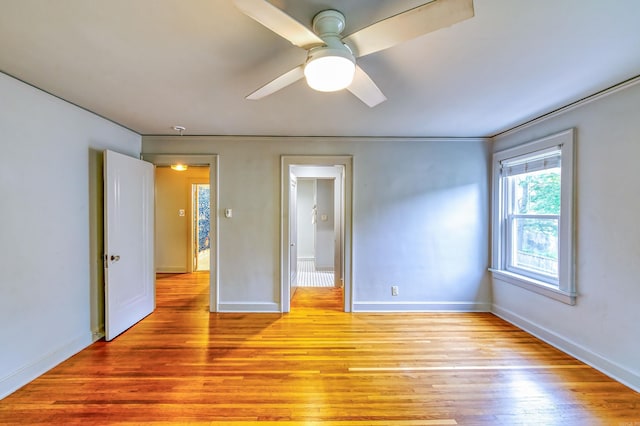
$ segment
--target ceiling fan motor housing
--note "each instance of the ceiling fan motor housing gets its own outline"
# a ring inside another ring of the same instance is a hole
[[[332,35],[338,38],[345,28],[345,18],[343,14],[336,10],[325,10],[315,15],[312,22],[312,27],[315,33],[319,35],[322,39],[326,35]]]
[[[341,34],[345,28],[345,18],[343,14],[336,10],[325,10],[315,15],[312,22],[312,27],[315,33],[326,43],[327,47],[337,49],[346,49],[351,53],[350,49],[341,41]]]

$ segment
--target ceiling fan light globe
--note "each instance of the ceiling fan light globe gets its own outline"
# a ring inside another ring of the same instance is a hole
[[[325,55],[318,55],[309,59],[305,66],[304,71],[307,83],[312,89],[324,92],[331,92],[341,90],[346,88],[352,83],[355,73],[355,60],[343,54],[336,55],[330,54]]]

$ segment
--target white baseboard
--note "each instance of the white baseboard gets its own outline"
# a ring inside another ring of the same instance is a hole
[[[368,302],[354,302],[353,307],[353,312],[491,312],[491,306],[489,303],[477,302]]]
[[[156,273],[185,273],[188,271],[183,267],[163,267],[157,266],[156,269]]]
[[[218,312],[225,313],[280,313],[281,311],[279,303],[267,302],[225,302],[223,303],[219,303],[218,308]]]
[[[16,371],[4,377],[0,378],[0,400],[17,390],[72,356],[89,346],[94,342],[94,338],[93,333],[87,333],[72,340],[45,355],[31,363],[23,366]]]
[[[542,340],[560,350],[572,356],[631,388],[637,392],[640,392],[640,375],[594,352],[589,349],[566,338],[546,328],[532,322],[507,309],[501,307],[494,304],[492,310],[494,314],[508,322]]]

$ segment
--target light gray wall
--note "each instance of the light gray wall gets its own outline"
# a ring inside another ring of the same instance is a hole
[[[0,73],[0,199],[2,203],[0,210],[0,272],[0,380],[0,398],[6,395],[91,343],[93,334],[103,327],[102,239],[102,150],[107,149],[138,157],[142,141],[139,135]]]
[[[486,310],[490,309],[490,285],[488,273],[488,164],[490,153],[489,142],[484,140],[416,140],[324,138],[154,137],[143,137],[143,153],[174,153],[178,149],[184,153],[219,154],[220,209],[233,208],[234,218],[220,220],[220,283],[219,288],[220,302],[227,306],[252,304],[256,306],[278,304],[280,296],[280,163],[282,155],[353,155],[354,184],[353,193],[353,257],[354,309],[359,310],[377,309],[386,310],[431,309]],[[392,298],[390,288],[391,284],[400,285],[400,295]]]
[[[638,163],[640,156],[640,121],[638,115],[640,104],[640,83],[575,108],[511,134],[495,139],[495,151],[501,150],[573,127],[576,129],[577,174],[576,185],[576,249],[577,305],[569,306],[495,279],[493,281],[494,311],[512,321],[639,390],[640,386],[640,230],[639,222],[640,210]]]
[[[155,267],[157,272],[164,272],[183,273],[188,271],[188,251],[190,218],[189,216],[190,210],[189,206],[190,200],[187,184],[181,172],[175,171],[168,167],[157,167],[155,173]],[[181,208],[185,213],[183,217],[178,214]]]
[[[314,205],[315,185],[315,179],[299,179],[297,181],[297,255],[298,259],[311,259],[315,258],[315,224],[312,223],[312,209]]]
[[[317,218],[316,225],[316,233],[315,250],[316,254],[315,263],[316,268],[320,270],[334,270],[334,243],[335,239],[334,218],[334,180],[324,179],[317,179],[316,184]]]

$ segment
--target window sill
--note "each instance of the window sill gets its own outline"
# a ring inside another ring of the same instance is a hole
[[[493,273],[493,277],[507,283],[512,284],[525,289],[561,302],[570,305],[575,305],[576,301],[576,297],[575,294],[565,292],[555,287],[538,280],[533,279],[522,275],[502,270],[490,268],[489,271]]]

